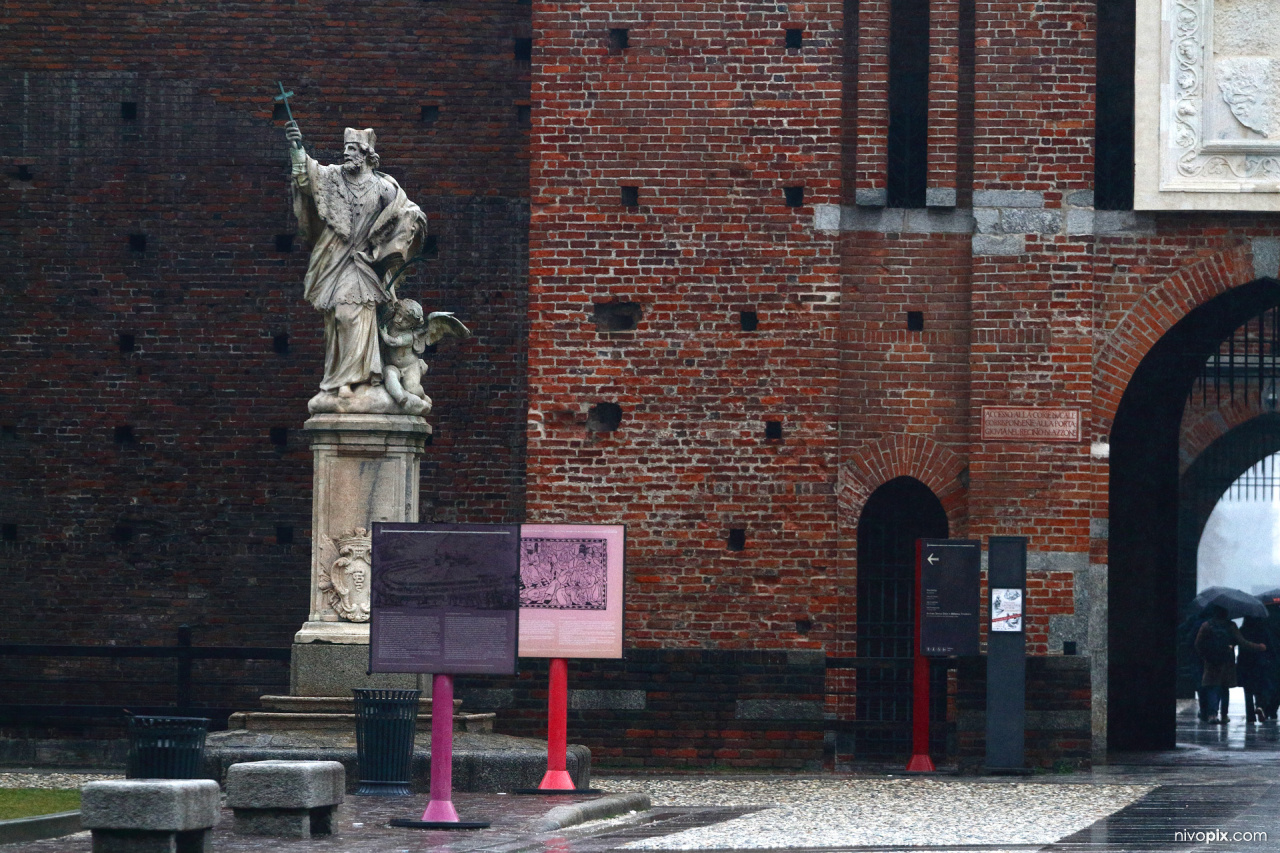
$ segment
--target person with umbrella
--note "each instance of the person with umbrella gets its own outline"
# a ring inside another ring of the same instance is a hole
[[[1200,716],[1201,721],[1225,724],[1228,720],[1229,690],[1236,685],[1236,674],[1235,646],[1259,652],[1266,652],[1266,644],[1253,642],[1243,637],[1231,619],[1235,615],[1265,616],[1266,610],[1258,599],[1241,591],[1226,588],[1210,587],[1193,600],[1193,605],[1204,607],[1209,617],[1197,633],[1194,646],[1203,663],[1201,685],[1208,699],[1208,713]]]
[[[1272,689],[1269,696],[1261,697],[1261,709],[1266,720],[1275,721],[1280,711],[1280,642],[1275,642],[1272,646],[1273,653],[1269,657],[1269,678]],[[1265,627],[1273,641],[1280,640],[1280,587],[1259,594],[1257,597],[1266,608],[1267,616]]]

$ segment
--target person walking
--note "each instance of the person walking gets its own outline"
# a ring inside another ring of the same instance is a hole
[[[1208,715],[1201,714],[1201,721],[1224,724],[1228,722],[1229,690],[1237,685],[1235,646],[1260,652],[1266,651],[1267,645],[1245,639],[1238,628],[1228,618],[1226,609],[1218,605],[1211,605],[1208,609],[1209,617],[1196,634],[1195,648],[1203,663],[1201,684],[1206,690],[1208,701]]]
[[[1264,722],[1277,687],[1275,678],[1276,648],[1275,641],[1266,619],[1259,617],[1245,617],[1239,632],[1243,639],[1263,647],[1263,651],[1257,651],[1247,646],[1242,646],[1237,657],[1237,679],[1244,692],[1246,723]]]

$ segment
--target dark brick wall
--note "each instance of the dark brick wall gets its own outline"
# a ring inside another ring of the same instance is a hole
[[[1083,657],[1052,656],[1026,658],[1026,703],[1025,754],[1027,767],[1064,770],[1089,768],[1092,762],[1090,713],[1091,699],[1089,660]],[[959,658],[956,700],[957,737],[957,763],[962,770],[979,770],[984,763],[986,744],[986,657]]]
[[[1,544],[10,592],[23,614],[0,628],[0,642],[169,643],[178,624],[193,625],[196,645],[286,645],[308,613],[311,463],[301,427],[321,372],[322,317],[300,298],[306,246],[277,247],[277,236],[293,233],[281,121],[272,118],[276,80],[296,91],[293,108],[312,154],[332,163],[345,125],[376,127],[383,166],[427,212],[439,251],[408,274],[398,289],[432,309],[455,310],[476,338],[430,355],[435,437],[422,466],[423,519],[497,521],[523,518],[527,232],[529,65],[514,58],[514,39],[528,36],[530,7],[514,2],[390,0],[375,7],[333,3],[121,3],[5,3],[0,6],[0,268],[5,310],[0,321],[0,519],[17,537]],[[277,527],[292,527],[293,544],[277,544]],[[287,430],[283,446],[270,441],[273,427]],[[132,335],[133,351],[121,352],[120,335]]]
[[[632,649],[623,661],[579,660],[569,662],[570,711],[568,717],[568,741],[589,746],[594,767],[676,769],[714,768],[816,770],[822,768],[824,725],[821,714],[825,664],[823,655],[811,652]],[[457,693],[467,710],[496,709],[495,731],[523,736],[546,738],[548,669],[545,660],[523,660],[517,678],[457,677]]]

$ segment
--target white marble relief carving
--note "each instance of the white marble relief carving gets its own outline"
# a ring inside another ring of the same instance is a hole
[[[1166,92],[1170,94],[1163,106],[1161,191],[1220,192],[1274,192],[1280,189],[1280,60],[1280,12],[1274,0],[1165,0],[1170,22]]]
[[[334,539],[338,552],[338,556],[327,571],[322,572],[319,585],[328,607],[342,620],[352,622],[368,622],[370,617],[371,538],[366,528],[356,528]]]

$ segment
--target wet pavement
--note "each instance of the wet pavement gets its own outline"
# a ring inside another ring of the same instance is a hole
[[[1255,851],[1280,849],[1280,728],[1275,723],[1248,725],[1237,718],[1225,727],[1198,723],[1192,713],[1179,715],[1178,748],[1169,752],[1115,754],[1111,763],[1086,773],[1024,777],[1017,781],[1029,802],[1052,802],[1055,786],[1143,786],[1146,792],[1107,816],[1050,843],[1009,843],[1015,833],[1002,840],[999,810],[983,820],[990,844],[919,843],[920,829],[939,815],[905,809],[893,815],[911,845],[896,842],[891,828],[877,845],[839,843],[840,826],[831,826],[836,838],[820,847],[786,846],[792,851],[952,851],[1074,853],[1121,853],[1125,851]],[[706,775],[678,779],[696,781],[702,802],[673,805],[656,792],[652,810],[548,832],[539,831],[538,823],[554,807],[594,799],[588,795],[552,797],[457,793],[453,800],[463,821],[490,821],[490,829],[451,832],[389,828],[392,818],[417,818],[426,806],[426,796],[399,798],[348,797],[338,811],[335,836],[309,840],[264,839],[233,835],[229,811],[213,835],[211,852],[289,851],[293,853],[332,851],[479,853],[592,853],[664,845],[679,849],[762,849],[747,833],[735,837],[735,826],[747,827],[752,819],[786,804],[762,796],[756,804],[717,793],[717,784],[741,792],[746,784],[757,790],[768,778]],[[0,846],[0,853],[91,853],[91,841],[87,832],[59,839]],[[740,838],[739,843],[714,847],[685,845],[682,834],[713,826],[721,838]],[[948,783],[993,788],[1010,784],[1009,780],[947,776]],[[813,776],[812,784],[847,783],[852,777]],[[610,776],[597,773],[593,783],[608,792]],[[636,777],[629,777],[616,782],[631,791]],[[832,812],[810,818],[831,823]],[[655,791],[665,790],[661,780],[653,779]],[[886,775],[853,778],[885,781]],[[1048,786],[1041,798],[1035,786]]]

